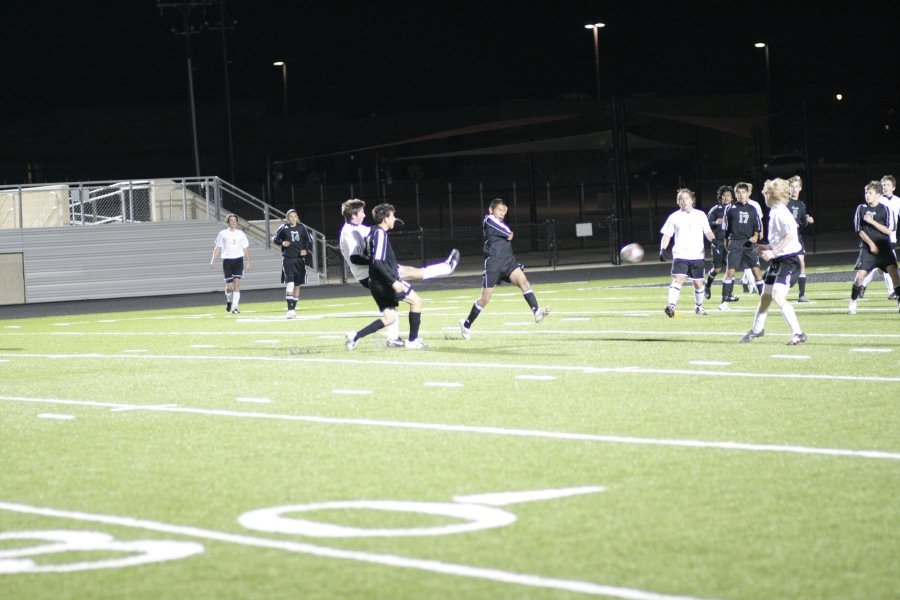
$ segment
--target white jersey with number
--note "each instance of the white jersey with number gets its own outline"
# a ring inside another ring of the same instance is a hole
[[[802,248],[797,234],[798,226],[796,221],[787,206],[783,204],[778,204],[770,209],[769,218],[769,241],[773,248],[779,245],[782,241],[793,233],[793,240],[777,252],[776,256],[783,256],[800,252]]]
[[[221,249],[221,255],[222,259],[229,259],[240,258],[244,256],[244,249],[248,248],[249,242],[245,233],[239,229],[233,229],[228,228],[223,230],[218,234],[215,245]]]
[[[673,259],[692,260],[703,260],[705,256],[705,249],[704,245],[705,233],[711,231],[706,215],[702,210],[693,209],[689,211],[679,210],[669,216],[661,229],[661,233],[674,239],[674,245],[672,251]]]
[[[369,234],[371,229],[370,227],[362,224],[357,225],[349,223],[345,223],[342,228],[340,234],[340,247],[343,258],[349,267],[354,277],[357,281],[361,281],[369,277],[369,265],[356,265],[351,262],[350,257],[361,253],[360,244]]]
[[[898,217],[900,217],[900,196],[892,195],[891,197],[883,196],[881,202],[887,205],[892,214],[895,227],[891,232],[890,239],[895,245],[897,241],[897,229]]]

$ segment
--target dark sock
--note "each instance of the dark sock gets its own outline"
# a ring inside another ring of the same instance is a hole
[[[372,334],[385,327],[384,323],[380,319],[376,319],[376,320],[357,332],[354,341]]]
[[[854,283],[852,286],[851,295],[851,300],[857,300],[860,294],[860,291],[862,287]]]
[[[734,283],[732,279],[731,281],[723,282],[723,288],[722,295],[723,303],[726,298],[730,298],[733,294]]]
[[[523,294],[526,301],[530,307],[533,313],[537,313],[539,307],[536,299],[532,291],[528,290]]]
[[[805,295],[806,285],[806,273],[800,274],[798,279],[799,295],[801,296]]]
[[[409,332],[408,339],[411,341],[417,339],[418,334],[420,326],[421,318],[421,313],[411,311],[409,314]]]
[[[474,303],[466,320],[464,324],[466,328],[470,328],[483,309],[483,307],[481,307],[476,303]]]
[[[707,278],[706,283],[706,289],[710,291],[712,287],[716,274],[711,272]]]

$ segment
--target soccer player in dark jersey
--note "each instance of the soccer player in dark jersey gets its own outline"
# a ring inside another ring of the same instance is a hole
[[[376,225],[371,230],[368,243],[372,250],[369,272],[368,285],[371,294],[382,314],[381,318],[375,320],[359,331],[346,334],[346,348],[353,351],[360,339],[394,323],[398,317],[397,310],[400,300],[410,304],[408,338],[404,344],[406,348],[415,349],[425,348],[424,342],[418,337],[421,320],[421,299],[411,287],[409,283],[400,279],[400,268],[389,240],[388,233],[396,225],[395,206],[383,202],[373,208],[372,215]]]
[[[711,289],[716,276],[719,272],[725,268],[725,262],[726,258],[724,244],[726,235],[721,226],[723,221],[725,208],[733,202],[733,190],[730,186],[725,185],[718,187],[717,196],[717,204],[708,211],[707,217],[711,230],[715,233],[715,238],[710,244],[710,250],[713,267],[708,274],[705,286],[704,295],[706,299],[711,299]]]
[[[300,293],[300,286],[306,283],[306,266],[305,257],[312,248],[312,242],[305,225],[299,222],[297,210],[291,209],[286,212],[287,223],[280,226],[273,237],[273,243],[281,248],[283,259],[283,267],[281,280],[286,286],[287,319],[292,319],[296,317],[295,310]]]
[[[854,227],[861,239],[859,256],[855,266],[856,276],[851,291],[851,298],[848,314],[856,314],[858,297],[866,276],[871,270],[878,268],[890,275],[895,295],[900,295],[900,281],[898,277],[897,262],[894,245],[891,239],[891,232],[895,227],[894,218],[889,206],[881,202],[883,192],[881,182],[871,181],[865,187],[865,202],[857,207],[854,217]]]
[[[541,323],[550,312],[550,307],[539,307],[531,286],[524,273],[524,265],[518,262],[513,252],[511,242],[515,234],[503,221],[509,209],[504,199],[496,198],[490,204],[488,214],[482,222],[484,238],[483,248],[485,257],[481,296],[473,305],[467,318],[458,321],[463,339],[469,340],[471,326],[490,301],[496,285],[502,281],[517,285],[522,291],[524,298],[531,310],[536,323]]]
[[[898,216],[900,218],[900,197],[894,194],[896,187],[896,180],[894,176],[890,175],[885,175],[880,180],[883,190],[883,197],[880,202],[888,205],[892,213],[895,225],[891,235],[891,239],[895,246],[895,252],[896,252]],[[863,298],[867,287],[871,282],[877,272],[881,272],[889,292],[888,299],[898,299],[896,295],[892,290],[893,288],[891,279],[888,273],[882,272],[878,269],[873,269],[866,277],[859,294],[859,298]]]
[[[787,204],[787,208],[791,213],[798,225],[798,233],[801,250],[798,256],[800,263],[800,272],[797,278],[797,282],[799,289],[799,295],[798,302],[804,303],[809,301],[806,294],[805,249],[802,236],[802,231],[808,228],[809,225],[814,223],[814,218],[807,213],[807,208],[804,202],[798,198],[802,187],[802,181],[801,177],[796,175],[788,179],[790,193],[790,197]]]
[[[744,184],[739,184],[734,188],[738,201],[726,207],[723,216],[722,228],[726,235],[726,272],[723,280],[722,303],[719,310],[729,310],[728,303],[738,300],[733,296],[734,281],[733,277],[736,270],[749,268],[752,272],[758,292],[762,293],[763,284],[762,273],[759,266],[759,258],[751,247],[759,240],[762,228],[758,210],[748,203],[750,189]]]

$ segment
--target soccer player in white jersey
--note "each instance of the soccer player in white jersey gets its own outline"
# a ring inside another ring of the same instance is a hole
[[[741,338],[740,343],[747,343],[764,335],[764,327],[770,305],[773,300],[779,308],[793,333],[787,344],[792,346],[804,343],[807,339],[801,328],[795,311],[787,298],[791,283],[792,276],[800,271],[799,253],[801,249],[798,233],[798,226],[787,206],[790,190],[788,182],[780,178],[765,181],[763,192],[766,204],[770,208],[768,228],[770,244],[757,246],[757,251],[764,260],[770,261],[765,277],[765,282],[751,330]]]
[[[882,203],[888,206],[892,215],[895,227],[891,231],[890,238],[896,249],[897,235],[897,229],[898,217],[900,217],[900,196],[894,195],[896,187],[896,179],[891,175],[884,175],[880,181],[883,191]],[[876,268],[869,272],[864,281],[859,294],[860,299],[864,296],[866,288],[871,282],[875,275],[880,269]],[[889,273],[882,271],[885,283],[889,291],[889,299],[898,299],[897,294],[892,291],[893,287],[893,283]]]
[[[239,314],[240,290],[240,283],[245,271],[250,271],[250,256],[248,239],[245,233],[237,228],[238,224],[237,215],[229,214],[226,219],[227,228],[219,232],[216,239],[210,264],[210,268],[214,268],[215,259],[220,253],[223,260],[222,264],[225,282],[226,311],[235,314]]]
[[[372,229],[363,223],[365,216],[365,201],[353,198],[342,203],[341,209],[345,222],[340,233],[340,247],[342,255],[354,278],[364,287],[369,289],[369,258],[363,255],[363,244]],[[459,260],[459,250],[453,249],[445,261],[420,268],[403,265],[399,266],[399,276],[402,281],[410,281],[423,280],[450,275],[455,271]],[[405,342],[399,337],[399,319],[395,319],[386,329],[388,338],[386,343],[387,347],[405,347]]]
[[[669,216],[661,229],[662,237],[659,254],[661,261],[665,261],[665,254],[671,240],[675,239],[672,251],[673,260],[671,272],[672,278],[668,293],[668,302],[664,310],[668,317],[673,318],[684,280],[688,277],[693,282],[695,302],[695,313],[699,315],[707,314],[702,305],[704,298],[704,259],[705,255],[704,238],[712,242],[716,239],[710,227],[706,215],[703,211],[694,209],[695,195],[690,189],[682,188],[677,191],[676,197],[679,210]]]

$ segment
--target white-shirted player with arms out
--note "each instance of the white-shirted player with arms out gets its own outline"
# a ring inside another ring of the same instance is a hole
[[[786,344],[791,346],[803,343],[808,339],[801,329],[795,310],[787,299],[793,275],[800,272],[799,253],[801,249],[798,232],[798,225],[787,205],[790,193],[789,183],[783,179],[777,178],[764,182],[763,193],[766,204],[770,208],[768,227],[769,245],[757,245],[757,251],[764,260],[770,261],[765,277],[763,290],[751,330],[741,338],[740,343],[747,343],[764,335],[764,328],[768,310],[772,301],[779,307],[792,332],[792,336]]]
[[[705,253],[704,238],[712,242],[716,239],[707,220],[707,215],[702,211],[694,209],[695,195],[690,189],[683,188],[676,191],[676,197],[679,210],[669,216],[660,231],[662,235],[659,254],[661,261],[665,261],[665,254],[671,240],[675,239],[672,251],[673,260],[671,272],[672,278],[668,293],[668,302],[664,310],[668,317],[673,318],[684,280],[688,277],[693,282],[695,301],[695,314],[706,315],[703,305],[705,288],[704,283],[704,265]]]
[[[223,270],[225,282],[226,311],[235,314],[239,314],[240,290],[240,283],[245,271],[250,271],[250,262],[249,241],[244,232],[237,228],[238,224],[237,215],[229,214],[226,219],[228,228],[220,231],[216,239],[209,268],[213,268],[217,255],[221,254],[223,261]]]

